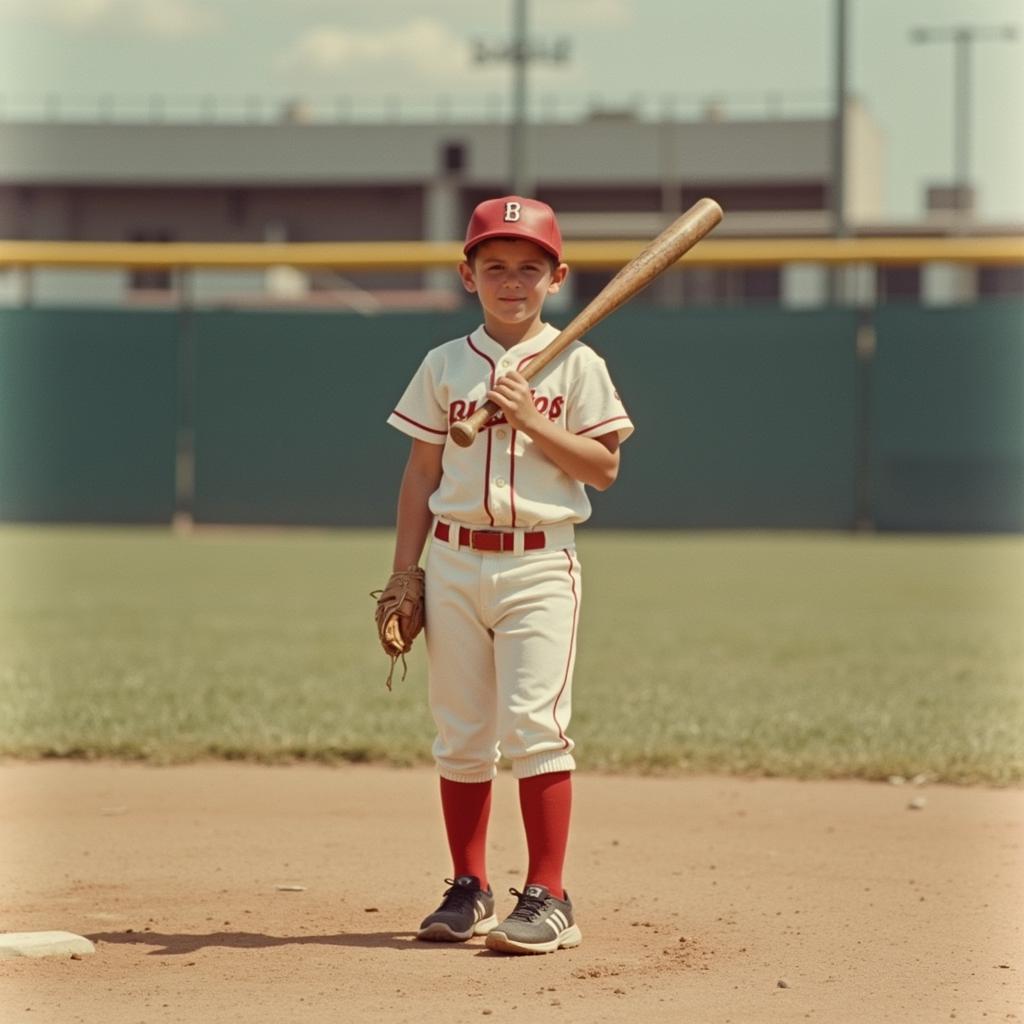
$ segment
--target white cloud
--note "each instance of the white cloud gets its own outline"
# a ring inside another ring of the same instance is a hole
[[[432,74],[454,64],[463,70],[468,60],[468,40],[434,19],[419,18],[403,25],[382,29],[352,29],[323,25],[308,29],[279,58],[278,65],[281,70],[302,70],[328,74],[360,65],[398,62]]]
[[[45,20],[65,27],[76,28],[88,26],[110,16],[115,5],[115,0],[44,0],[44,2],[24,5],[35,11],[39,20]]]
[[[138,7],[139,26],[149,34],[161,36],[176,37],[206,34],[217,29],[222,23],[221,16],[207,7],[200,6],[188,0],[142,0],[134,5]]]
[[[372,80],[379,86],[384,74],[395,90],[491,87],[505,82],[509,75],[508,64],[497,61],[480,64],[474,61],[474,40],[496,43],[504,42],[505,36],[473,32],[458,25],[454,28],[435,18],[421,17],[385,28],[353,27],[324,24],[307,29],[275,59],[276,70],[283,75],[323,78],[330,77],[333,84],[353,88]],[[578,75],[571,62],[568,66],[539,62],[532,75],[536,81],[565,83]]]
[[[552,27],[560,30],[618,28],[634,23],[635,0],[536,0],[529,5],[528,14],[531,30],[541,32]],[[506,0],[497,4],[483,5],[477,0],[434,0],[429,6],[431,16],[449,24],[467,26],[473,32],[485,26],[503,31],[511,27],[511,4]],[[407,0],[374,0],[373,4],[347,11],[346,18],[350,23],[355,19],[364,26],[392,23],[410,15],[411,9],[417,5]],[[336,15],[340,6],[338,0],[268,0],[276,5]]]
[[[41,24],[73,32],[89,32],[116,35],[138,35],[169,38],[181,38],[207,34],[224,24],[220,13],[192,0],[0,0],[0,15],[19,21]]]

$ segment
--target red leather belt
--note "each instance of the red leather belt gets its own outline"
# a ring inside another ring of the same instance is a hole
[[[515,533],[510,531],[490,530],[471,530],[465,527],[459,527],[459,546],[481,551],[507,552],[515,550]],[[537,550],[545,547],[545,533],[541,531],[532,531],[523,533],[524,551]],[[434,535],[436,539],[447,543],[450,539],[450,525],[441,521],[435,525]]]

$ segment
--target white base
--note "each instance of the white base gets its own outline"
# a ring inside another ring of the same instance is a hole
[[[46,931],[42,932],[12,933],[0,934],[0,958],[62,956],[94,954],[95,950],[93,943],[85,937],[64,931]]]

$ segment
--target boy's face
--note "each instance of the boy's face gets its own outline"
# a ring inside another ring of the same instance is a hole
[[[467,291],[477,294],[487,318],[506,324],[518,324],[539,318],[546,295],[558,292],[569,269],[565,263],[555,264],[553,258],[537,244],[527,239],[507,238],[493,238],[480,243],[472,254],[472,261],[459,264],[460,275]]]

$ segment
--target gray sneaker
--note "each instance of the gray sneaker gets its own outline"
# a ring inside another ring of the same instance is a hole
[[[445,893],[441,905],[422,922],[416,937],[420,940],[450,942],[466,941],[476,935],[486,934],[498,923],[494,911],[494,898],[491,890],[481,890],[478,878],[474,876],[460,876],[454,879],[445,879],[450,887]]]
[[[517,905],[510,915],[487,935],[485,943],[489,949],[508,953],[531,954],[554,952],[559,949],[579,946],[583,935],[574,920],[573,909],[567,891],[563,901],[553,897],[546,887],[539,885],[528,885],[523,893],[511,888],[510,893],[517,897]]]

